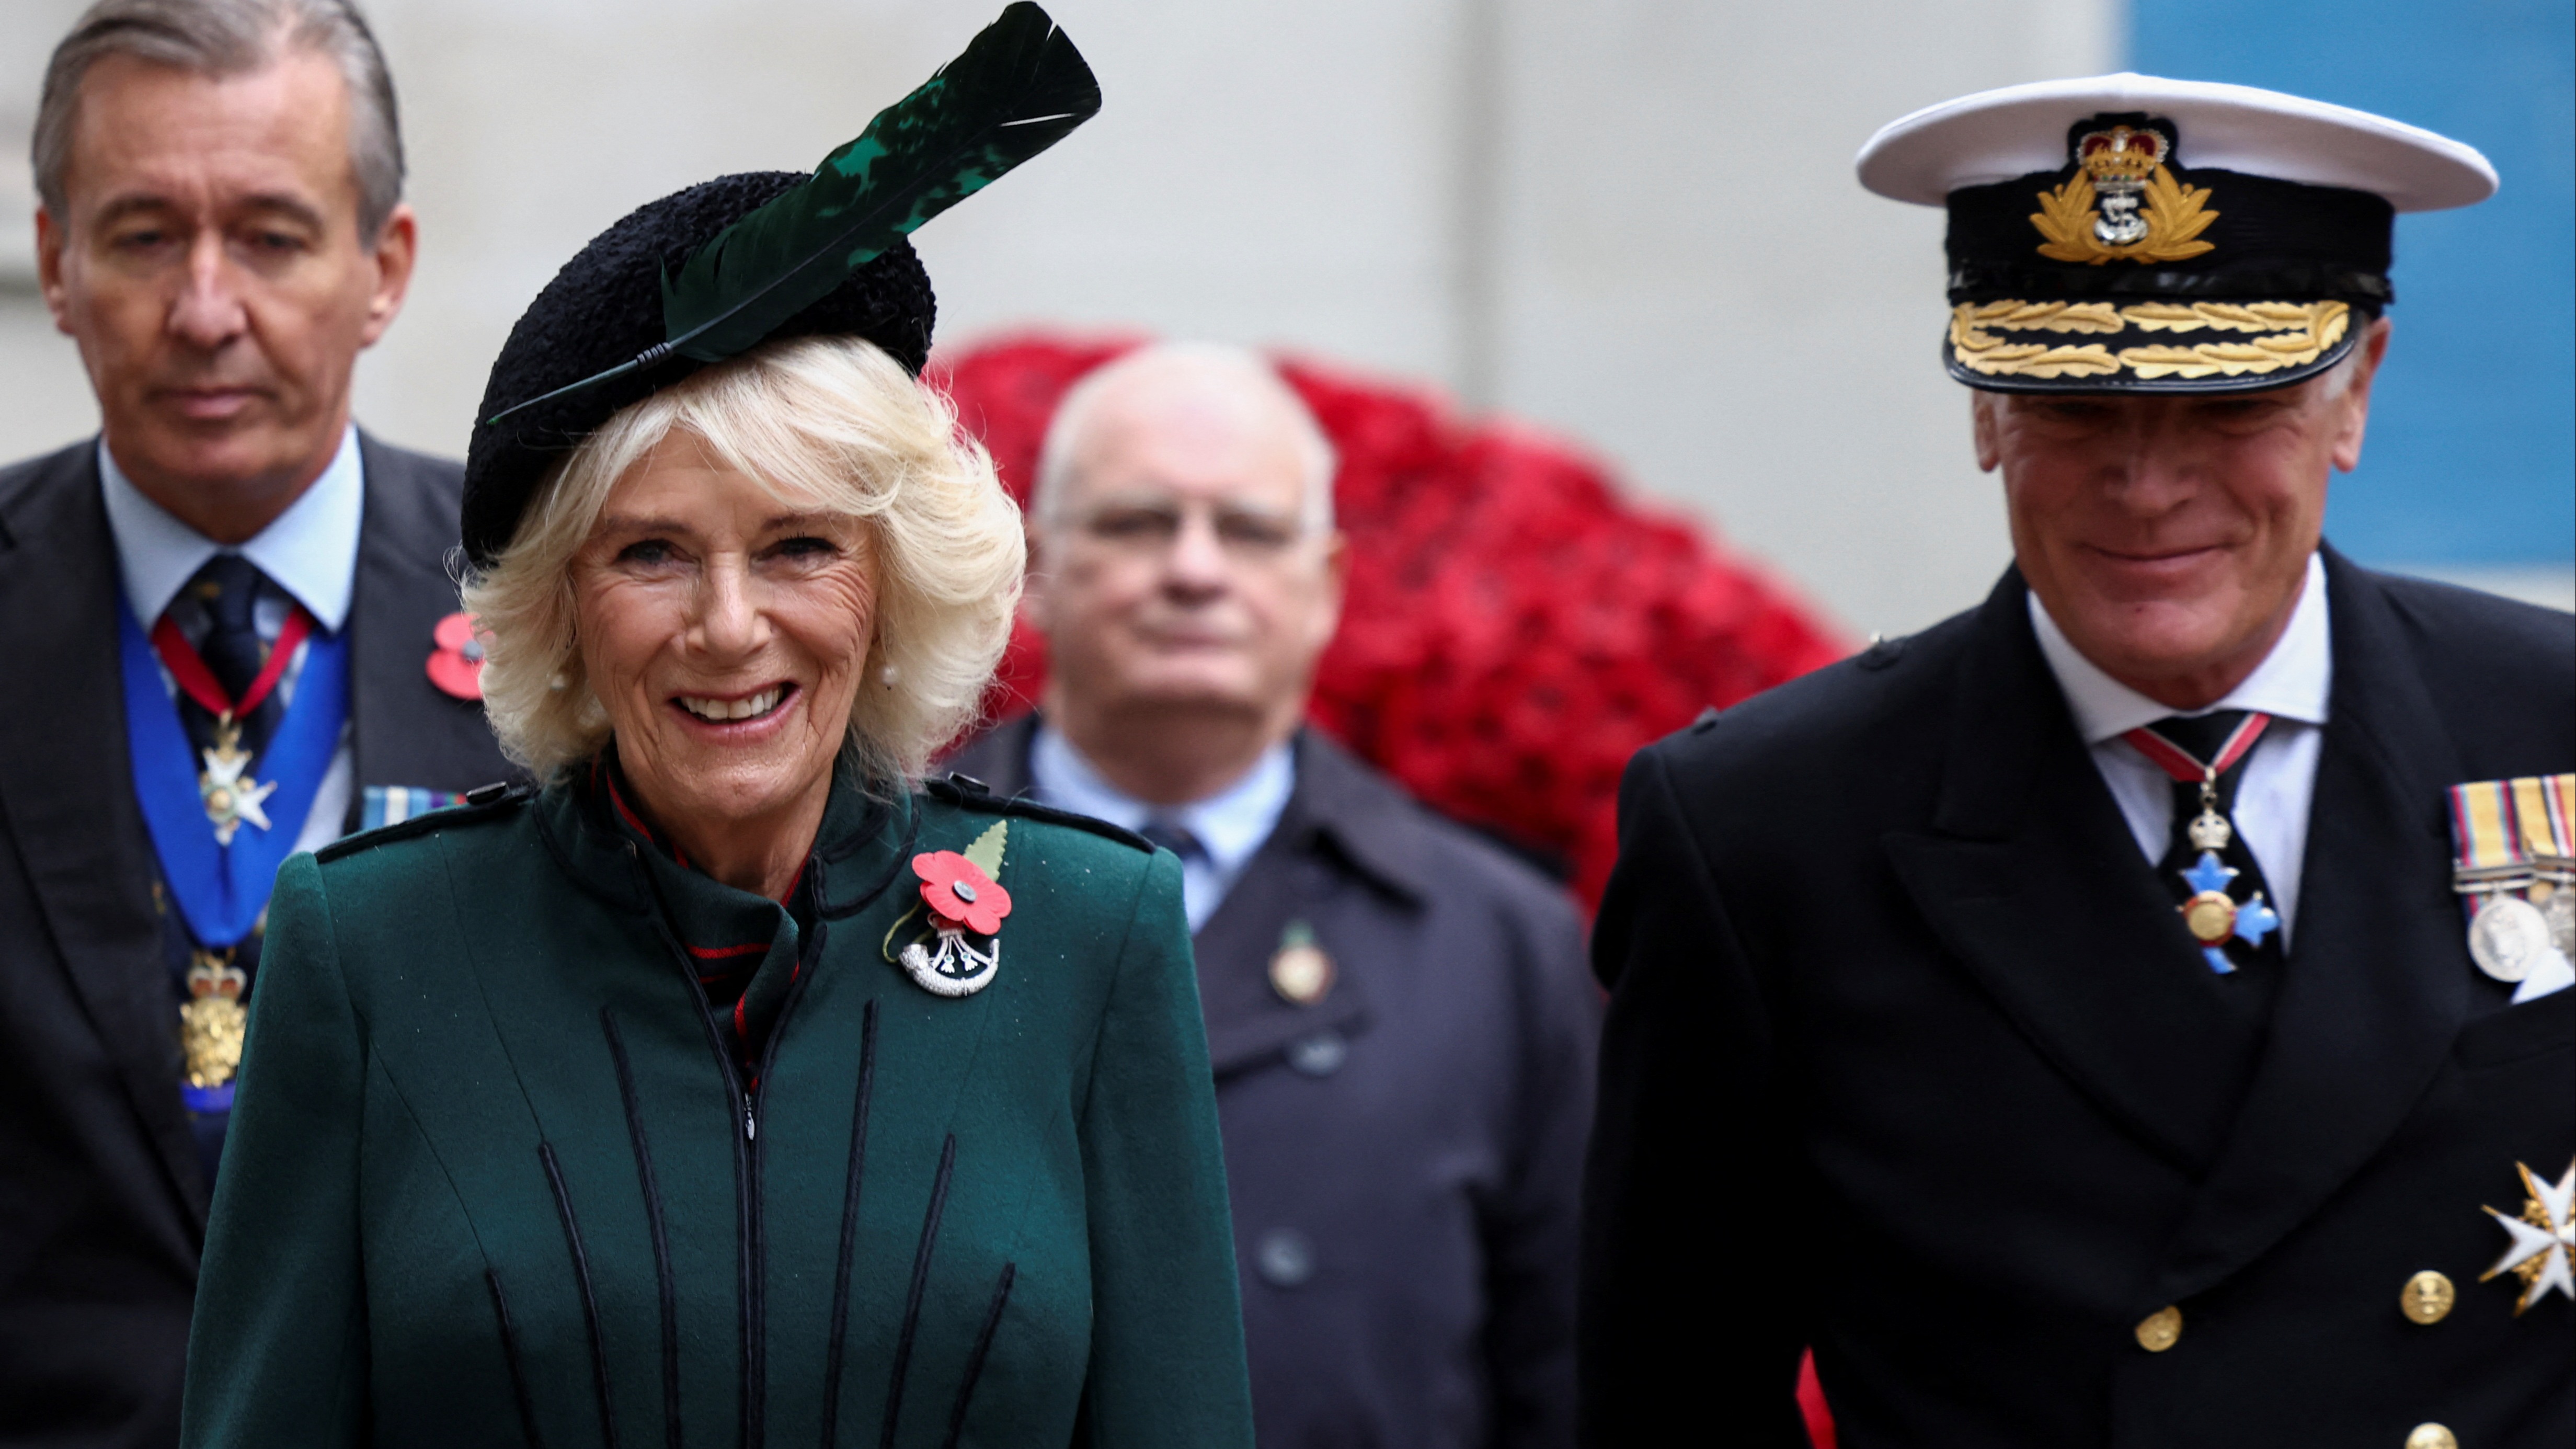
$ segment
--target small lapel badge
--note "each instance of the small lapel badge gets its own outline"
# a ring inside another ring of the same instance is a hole
[[[1278,947],[1268,963],[1268,979],[1275,992],[1289,1004],[1308,1008],[1324,1000],[1336,981],[1336,965],[1330,956],[1316,945],[1312,929],[1304,920],[1295,920],[1287,924]]]
[[[2513,1312],[2518,1317],[2535,1302],[2556,1290],[2576,1302],[2576,1277],[2571,1277],[2571,1254],[2576,1252],[2576,1161],[2572,1161],[2567,1173],[2554,1183],[2538,1178],[2527,1166],[2516,1163],[2527,1201],[2518,1217],[2487,1206],[2484,1210],[2508,1233],[2511,1243],[2480,1279],[2481,1283],[2510,1272],[2519,1278],[2523,1289]]]
[[[476,637],[474,616],[461,611],[442,617],[433,631],[434,648],[426,662],[426,675],[436,687],[453,698],[478,702],[482,697],[480,677],[484,662],[484,649]]]
[[[2463,783],[2448,790],[2455,851],[2454,886],[2468,907],[2468,948],[2479,969],[2491,978],[2515,986],[2514,1004],[2576,985],[2576,775],[2574,774]]]

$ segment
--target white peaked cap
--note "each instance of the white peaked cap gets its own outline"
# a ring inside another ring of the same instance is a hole
[[[2400,213],[2461,207],[2484,200],[2498,189],[2497,173],[2478,149],[2427,130],[2359,110],[2254,87],[2124,74],[2040,82],[1980,92],[1924,108],[1884,126],[1861,149],[1855,162],[1860,183],[1875,194],[1910,203],[1941,206],[1952,191],[2059,169],[2069,164],[2067,129],[2093,114],[2143,112],[2170,119],[2179,133],[2177,163],[2193,171],[2212,167],[2287,181],[2376,193]]]

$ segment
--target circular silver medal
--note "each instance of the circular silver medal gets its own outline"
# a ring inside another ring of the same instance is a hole
[[[2576,960],[2576,886],[2560,882],[2541,908],[2553,942],[2564,955]]]
[[[2473,917],[2468,933],[2468,949],[2479,968],[2491,978],[2510,983],[2523,981],[2542,953],[2551,946],[2549,925],[2539,908],[2516,896],[2498,893],[2482,903]]]

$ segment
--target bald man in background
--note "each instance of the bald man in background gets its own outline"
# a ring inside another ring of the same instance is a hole
[[[1226,1149],[1259,1441],[1265,1445],[1564,1446],[1572,1442],[1572,1324],[1576,1213],[1597,1019],[1576,913],[1560,888],[1466,829],[1440,818],[1302,722],[1316,664],[1339,619],[1345,552],[1332,523],[1333,452],[1301,401],[1259,357],[1228,348],[1170,344],[1142,350],[1093,373],[1067,395],[1048,434],[1034,507],[1030,613],[1051,641],[1050,677],[1040,713],[1000,727],[955,762],[991,787],[1134,828],[1181,857]]]

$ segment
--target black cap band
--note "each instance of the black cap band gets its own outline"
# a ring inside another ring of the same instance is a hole
[[[2380,306],[2389,302],[2394,210],[2386,200],[2371,193],[2290,182],[2220,169],[2168,168],[2179,185],[2208,192],[2204,210],[2216,216],[2198,235],[2211,249],[2194,257],[2148,263],[2113,257],[2098,264],[2060,262],[2039,253],[2047,239],[2032,222],[2042,196],[2069,182],[2079,168],[2071,166],[2010,181],[1954,191],[1948,201],[1952,302],[1985,301],[2005,296],[2145,296],[2338,301]]]
[[[1943,353],[1952,376],[1971,386],[1995,391],[2168,392],[2253,390],[2291,385],[2334,365],[2350,352],[2367,320],[2395,300],[2389,278],[2395,210],[2379,194],[2186,165],[2185,139],[2167,119],[2143,114],[2105,114],[2069,127],[2066,166],[2003,182],[1956,188],[1947,196],[1950,322]]]

